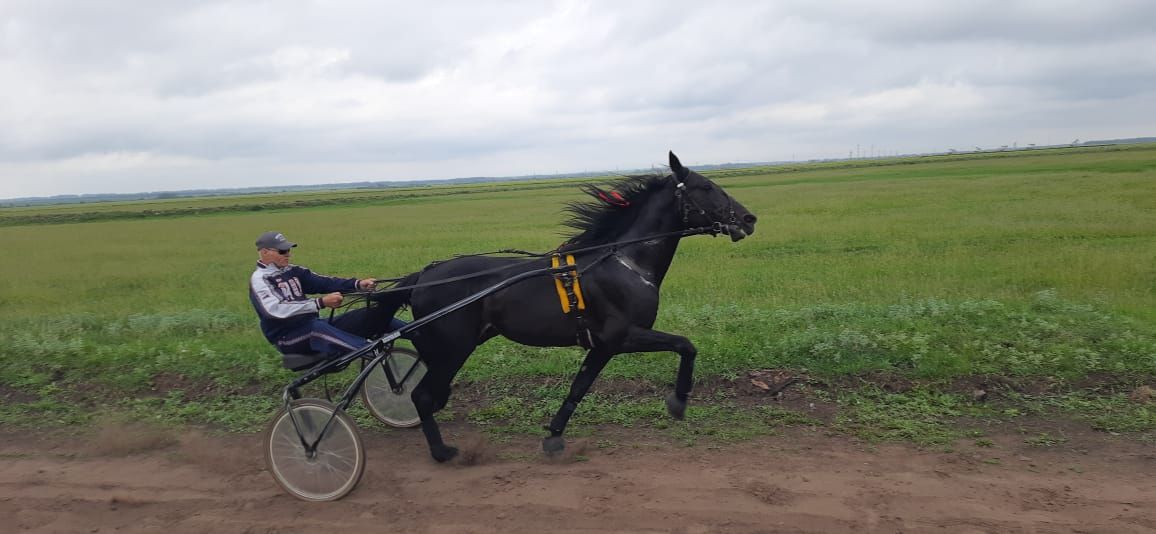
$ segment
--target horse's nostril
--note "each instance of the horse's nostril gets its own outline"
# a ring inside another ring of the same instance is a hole
[[[743,222],[749,224],[754,224],[757,222],[757,218],[755,215],[751,214],[747,214],[742,217]]]

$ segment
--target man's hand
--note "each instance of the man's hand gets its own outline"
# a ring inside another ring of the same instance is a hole
[[[364,279],[358,280],[357,284],[358,288],[364,291],[368,291],[374,289],[376,285],[376,280],[373,278]]]
[[[324,307],[331,308],[336,308],[340,306],[343,301],[343,295],[339,292],[334,292],[325,295],[321,297],[321,301]]]

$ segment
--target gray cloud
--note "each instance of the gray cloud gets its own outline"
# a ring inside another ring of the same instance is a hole
[[[438,2],[428,6],[409,2],[211,1],[201,2],[8,0],[0,8],[0,180],[0,197],[71,193],[537,173],[651,165],[673,147],[690,163],[845,156],[856,145],[877,145],[879,152],[909,152],[963,147],[1058,142],[1081,138],[1150,135],[1156,108],[1156,3],[1121,0],[1098,2],[806,2],[576,1]]]

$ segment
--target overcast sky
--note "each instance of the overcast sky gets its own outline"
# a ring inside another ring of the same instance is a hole
[[[642,168],[662,164],[671,148],[688,164],[788,160],[1063,143],[1081,140],[1156,135],[1156,2],[1150,0],[1012,1],[565,1],[322,1],[0,0],[0,198],[47,195],[534,174]]]

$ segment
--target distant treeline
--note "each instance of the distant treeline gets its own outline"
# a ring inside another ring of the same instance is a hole
[[[17,198],[0,202],[0,207],[30,207],[48,205],[98,203],[224,197],[272,194],[366,190],[422,188],[449,185],[463,185],[540,180],[555,178],[575,177],[578,175],[543,177],[490,178],[478,177],[424,181],[372,182],[359,182],[306,185],[286,185],[263,187],[208,189],[131,193],[108,193]]]
[[[69,204],[78,204],[220,197],[273,194],[361,190],[404,189],[444,186],[460,186],[503,183],[538,182],[554,180],[571,181],[575,179],[604,177],[613,174],[644,174],[652,171],[648,169],[635,169],[612,172],[606,171],[508,177],[471,177],[448,179],[416,181],[370,181],[330,184],[300,185],[286,185],[263,187],[188,190],[134,193],[116,193],[57,195],[46,197],[28,197],[0,200],[0,208],[11,207],[30,207]],[[699,171],[749,168],[776,164],[772,162],[747,162],[695,166]]]
[[[654,169],[633,169],[613,172],[605,171],[507,177],[470,177],[434,180],[382,181],[369,181],[331,184],[298,185],[128,193],[110,193],[0,199],[0,208],[49,206],[55,205],[205,198],[274,194],[362,190],[405,189],[444,186],[548,181],[553,180],[593,179],[613,175],[647,174]],[[798,169],[798,162],[754,162],[694,165],[695,169],[701,171],[720,171],[724,175],[731,175],[730,171],[743,171],[751,169]],[[926,156],[1009,151],[1005,148],[970,152],[953,151],[941,153],[909,154],[890,157],[814,159],[804,162],[811,164],[833,164],[848,163],[870,159],[913,163]],[[1018,147],[1015,151],[1152,143],[1156,143],[1156,137],[1084,141],[1061,145]],[[248,205],[227,209],[222,207],[204,208],[214,211],[235,211],[247,209]],[[117,218],[142,217],[136,210]],[[96,219],[107,218],[106,213]],[[185,212],[199,213],[194,209]],[[165,215],[174,210],[164,210]]]
[[[582,180],[573,179],[542,182],[509,182],[470,187],[427,187],[404,190],[400,188],[370,189],[355,195],[349,194],[349,189],[330,189],[322,191],[300,191],[313,195],[333,192],[333,196],[320,196],[313,198],[301,198],[283,194],[253,195],[240,202],[225,205],[154,207],[142,209],[118,209],[96,202],[65,213],[34,212],[7,215],[0,211],[0,227],[45,224],[61,224],[100,221],[207,215],[212,214],[321,207],[343,205],[372,204],[453,195],[497,193],[526,190],[567,188]],[[708,175],[720,177],[767,173],[769,167],[742,167],[735,165],[716,165],[708,167],[725,170],[705,171]],[[604,174],[586,176],[591,181],[610,178]],[[218,198],[222,196],[189,197],[189,200]],[[180,200],[180,198],[169,198],[165,200]]]
[[[169,208],[155,208],[132,210],[102,209],[95,204],[92,211],[82,211],[66,213],[36,213],[0,216],[0,226],[13,226],[43,224],[58,224],[114,220],[208,215],[212,214],[307,208],[342,205],[374,204],[420,198],[477,193],[487,193],[568,187],[566,183],[538,183],[488,188],[432,188],[414,191],[368,191],[363,195],[346,195],[303,199],[299,198],[253,197],[249,202],[214,206],[176,206]]]

